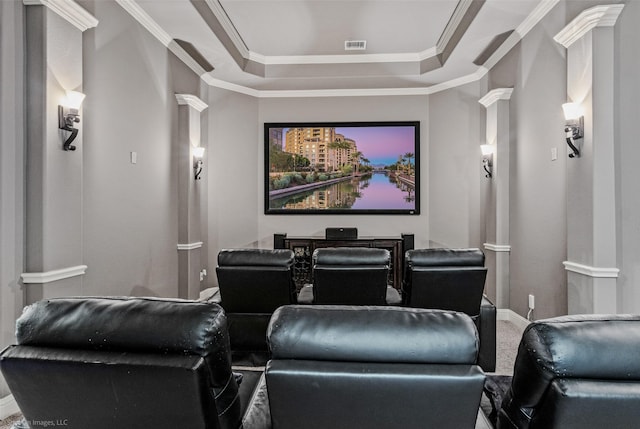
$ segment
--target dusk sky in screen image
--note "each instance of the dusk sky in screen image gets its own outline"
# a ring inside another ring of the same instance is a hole
[[[396,163],[399,156],[408,153],[413,153],[415,157],[415,134],[414,127],[410,126],[398,126],[394,127],[337,127],[336,132],[356,142],[358,151],[362,152],[364,157],[368,159],[372,165],[388,165]]]

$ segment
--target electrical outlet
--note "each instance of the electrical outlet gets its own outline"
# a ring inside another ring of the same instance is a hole
[[[534,295],[530,294],[529,293],[528,300],[528,305],[531,310],[535,309],[535,299]]]

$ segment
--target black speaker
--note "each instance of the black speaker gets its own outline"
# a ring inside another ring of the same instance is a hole
[[[341,240],[357,239],[358,234],[357,232],[357,228],[344,228],[341,227],[337,228],[325,228],[325,239],[336,240],[343,239]]]
[[[274,236],[274,249],[285,249],[284,241],[286,237],[287,233],[275,233]]]
[[[414,248],[414,234],[410,234],[402,233],[401,235],[403,242],[403,259],[404,257],[404,253],[409,250],[413,250]]]

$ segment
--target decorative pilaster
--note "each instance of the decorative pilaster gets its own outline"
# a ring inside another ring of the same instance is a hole
[[[178,294],[180,298],[191,299],[197,299],[200,292],[201,270],[202,266],[201,249],[203,244],[200,226],[201,221],[200,203],[201,187],[206,185],[206,180],[196,180],[194,172],[194,148],[200,147],[201,139],[201,112],[209,106],[196,96],[188,94],[176,94],[178,106],[178,133],[179,137],[177,142],[178,164],[178,199],[179,203],[178,222],[178,279],[179,283]]]
[[[495,278],[496,304],[498,308],[509,308],[510,302],[510,280],[509,263],[510,259],[509,214],[510,135],[509,114],[509,102],[513,88],[499,88],[489,92],[479,101],[486,109],[486,144],[494,146],[493,155],[493,170],[490,189],[490,202],[487,214],[486,237],[488,242],[484,246],[488,252],[486,262],[490,273],[488,278]]]
[[[591,8],[583,12],[558,34],[554,39],[567,49],[567,83],[568,101],[580,103],[584,111],[584,139],[580,157],[572,158],[567,165],[567,212],[569,217],[567,224],[568,261],[564,262],[568,278],[568,314],[587,313],[617,313],[620,307],[617,290],[616,219],[616,200],[614,142],[614,26],[624,6],[620,4],[611,4]]]
[[[26,303],[49,297],[82,294],[82,277],[87,267],[83,264],[82,237],[83,213],[82,198],[83,165],[82,114],[80,110],[80,121],[76,126],[80,132],[74,142],[77,151],[63,151],[63,143],[70,133],[59,129],[58,108],[68,90],[82,91],[83,31],[98,24],[97,20],[74,2],[69,0],[25,0],[26,46],[25,50],[27,91],[26,98],[26,112],[27,122],[26,133],[27,155],[25,229],[26,233],[25,272],[21,275],[26,288]]]

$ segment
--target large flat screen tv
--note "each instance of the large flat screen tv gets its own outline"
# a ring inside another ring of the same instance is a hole
[[[419,154],[420,144],[420,123],[416,121],[399,122],[320,122],[298,123],[264,123],[265,165],[265,214],[393,214],[414,215],[419,214],[420,176]]]

